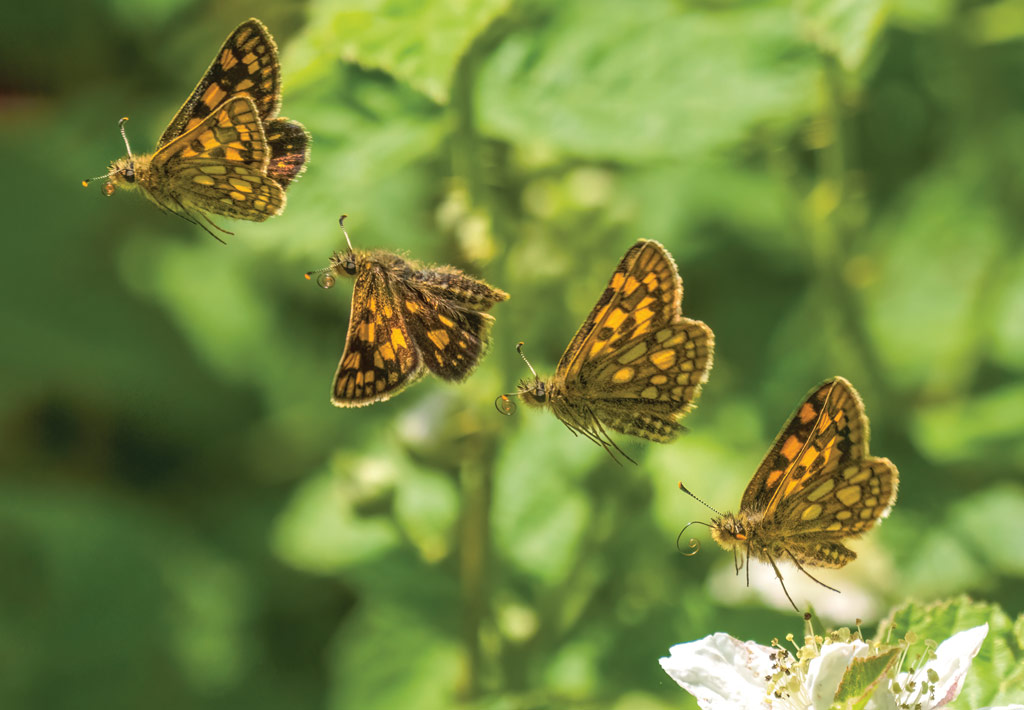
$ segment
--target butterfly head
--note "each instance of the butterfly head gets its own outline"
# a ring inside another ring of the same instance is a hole
[[[83,186],[87,186],[91,181],[106,178],[107,180],[102,189],[103,195],[112,196],[119,186],[128,189],[133,189],[136,185],[137,174],[135,157],[132,153],[126,134],[124,125],[128,118],[124,117],[119,120],[119,128],[127,150],[128,155],[117,160],[110,165],[107,174],[87,179],[82,181]]]
[[[547,405],[549,401],[548,383],[539,377],[523,352],[524,342],[520,341],[515,348],[520,355],[533,375],[533,381],[521,380],[515,393],[500,395],[495,401],[495,405],[499,412],[508,416],[514,413],[517,408],[511,397],[520,397],[528,406],[543,407]]]
[[[717,543],[725,549],[743,548],[748,544],[749,538],[748,524],[741,516],[726,514],[718,518],[713,519],[710,526],[711,536]]]
[[[325,289],[331,288],[336,282],[335,276],[345,275],[350,276],[356,275],[359,267],[359,261],[343,223],[347,215],[342,215],[338,221],[346,238],[347,248],[345,252],[336,252],[331,255],[329,265],[321,270],[306,272],[305,276],[306,280],[315,280],[319,286]]]

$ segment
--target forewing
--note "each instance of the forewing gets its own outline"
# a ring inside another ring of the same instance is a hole
[[[681,428],[675,420],[692,407],[712,363],[714,340],[712,331],[702,322],[680,316],[682,287],[673,259],[658,242],[641,240],[625,255],[601,298],[560,363],[556,377],[564,375],[564,386],[572,399],[585,398],[604,424],[620,432],[662,442],[671,440]]]
[[[267,171],[268,176],[276,181],[283,189],[287,189],[290,183],[304,171],[309,155],[309,135],[301,123],[283,118],[278,118],[264,124],[265,137],[270,155]]]
[[[682,286],[673,259],[658,242],[640,239],[624,256],[616,268],[607,287],[564,353],[557,366],[556,376],[567,381],[579,379],[621,346],[658,330],[680,312]]]
[[[276,116],[280,102],[280,79],[276,45],[264,25],[254,17],[240,24],[226,40],[200,81],[170,123],[158,142],[158,148],[193,129],[225,101],[236,96],[248,96],[253,100],[261,121],[268,121]]]
[[[396,296],[393,282],[379,265],[364,263],[359,270],[354,289],[346,346],[334,379],[331,402],[338,407],[357,407],[388,399],[422,377],[424,373],[424,366],[405,321],[405,311]]]
[[[837,377],[823,383],[809,393],[777,437],[747,488],[740,507],[748,513],[763,512],[770,517],[783,500],[790,500],[806,491],[812,490],[840,468],[860,462],[867,455],[868,423],[860,397],[846,379]]]
[[[284,209],[285,197],[282,186],[265,174],[269,156],[262,125],[249,97],[237,97],[226,102],[192,129],[157,151],[153,158],[154,167],[164,172],[171,192],[185,205],[231,217],[259,221],[280,213]]]
[[[468,275],[455,267],[447,266],[411,270],[409,277],[410,283],[455,308],[482,311],[489,310],[495,303],[509,299],[509,294],[488,284],[482,280]]]

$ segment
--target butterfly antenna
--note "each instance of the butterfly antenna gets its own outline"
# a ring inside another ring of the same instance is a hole
[[[127,117],[122,117],[119,121],[118,126],[126,147],[129,159],[133,157],[133,156],[128,139],[127,138],[124,124],[130,119]]]
[[[694,524],[704,525],[710,528],[709,524],[702,521],[692,521],[684,526],[684,527],[677,536],[676,543],[677,550],[684,556],[694,556],[700,551],[701,547],[700,542],[694,538],[690,538],[688,545],[691,551],[687,552],[683,551],[680,546],[680,541],[687,528]]]
[[[350,251],[354,251],[347,231],[344,226],[344,221],[347,217],[347,214],[342,214],[339,220],[339,225],[341,228],[346,239],[347,244]]]
[[[698,497],[685,487],[683,483],[679,481],[678,485],[679,489],[693,498],[713,512],[720,517],[724,517],[725,516]]]
[[[525,343],[521,340],[516,347],[517,352],[518,352],[528,368],[534,376],[534,378],[539,380],[539,377],[534,369],[528,360],[523,352],[523,347]]]

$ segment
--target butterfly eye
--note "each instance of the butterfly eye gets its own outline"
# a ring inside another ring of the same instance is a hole
[[[122,171],[122,175],[127,182],[132,183],[135,181],[135,172],[133,167],[129,166]]]
[[[500,395],[495,401],[495,406],[498,411],[504,415],[509,416],[515,413],[517,406],[513,400],[507,395]]]
[[[341,265],[342,267],[347,274],[352,275],[356,274],[357,269],[357,265],[355,259],[350,255],[348,255],[342,260]]]
[[[546,401],[546,389],[544,381],[537,381],[534,386],[533,393],[537,400],[541,402]]]

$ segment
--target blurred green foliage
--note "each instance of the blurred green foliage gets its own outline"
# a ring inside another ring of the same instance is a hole
[[[1024,610],[1024,83],[1024,19],[1018,2],[912,0],[758,2],[567,0],[311,0],[286,3],[104,2],[6,8],[2,59],[5,250],[0,447],[0,706],[7,708],[401,708],[694,707],[656,663],[672,644],[720,631],[763,642],[801,628],[767,569],[753,569],[751,591],[714,544],[688,560],[673,545],[681,525],[710,514],[675,489],[679,478],[718,509],[733,509],[771,439],[807,390],[839,373],[861,390],[873,425],[872,450],[900,466],[901,496],[889,520],[857,545],[858,561],[821,579],[843,590],[837,596],[785,569],[791,592],[831,624],[875,623],[893,603],[965,592],[1001,604],[1012,619]],[[715,367],[683,438],[667,447],[618,440],[641,465],[620,467],[544,413],[500,417],[491,402],[526,373],[513,348],[522,339],[535,366],[549,374],[625,250],[639,237],[658,239],[675,255],[686,287],[684,310],[716,331]],[[264,224],[234,223],[227,247],[140,199],[78,186],[123,153],[115,122],[125,114],[136,151],[148,151],[225,36],[250,14],[266,22],[282,49],[285,115],[303,121],[314,137],[308,173],[290,189],[287,213]],[[452,388],[430,378],[389,402],[351,411],[331,408],[327,394],[347,328],[348,288],[322,292],[301,277],[344,243],[335,221],[345,211],[353,242],[470,269],[513,295],[497,307],[493,349],[469,382]]]

